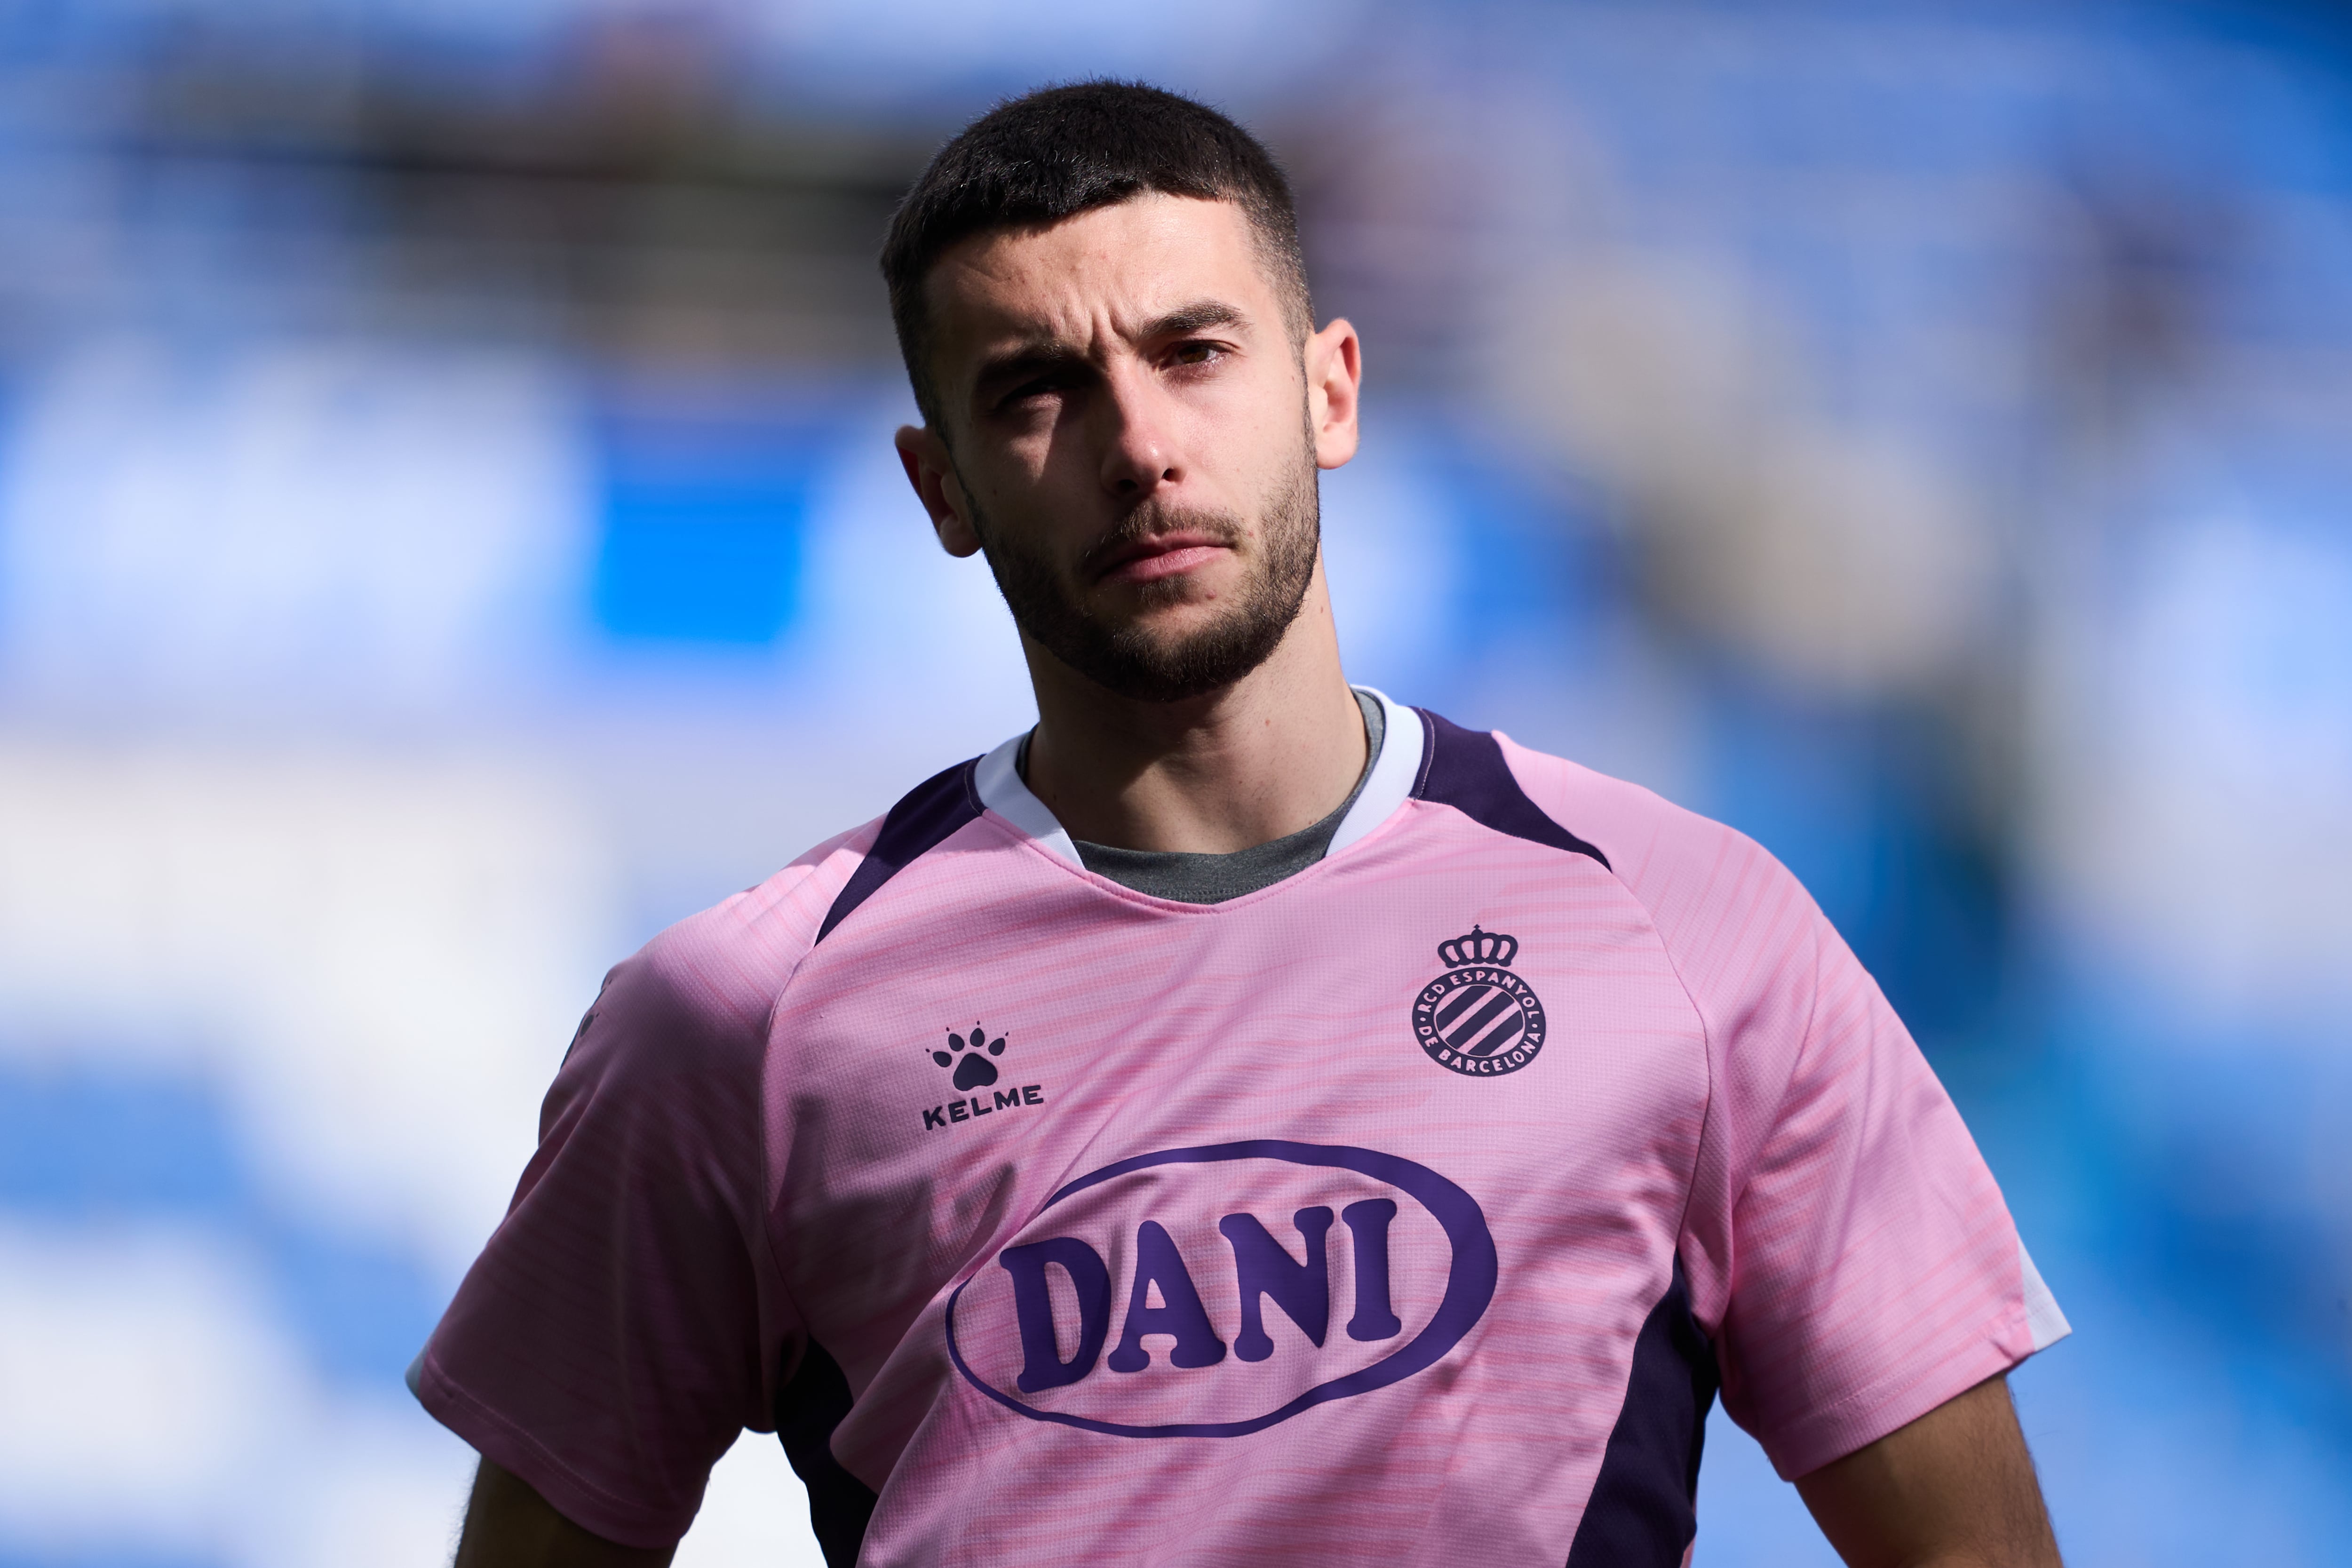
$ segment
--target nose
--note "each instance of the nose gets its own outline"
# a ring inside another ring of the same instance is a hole
[[[1105,396],[1099,402],[1105,427],[1098,433],[1102,454],[1101,481],[1107,490],[1123,503],[1133,504],[1148,499],[1161,486],[1180,482],[1184,473],[1161,391],[1151,377],[1130,369],[1128,374],[1112,375]]]

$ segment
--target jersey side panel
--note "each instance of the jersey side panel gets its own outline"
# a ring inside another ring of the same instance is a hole
[[[872,824],[822,846],[767,881],[667,931],[613,971],[583,1022],[543,1104],[540,1140],[508,1214],[468,1273],[421,1358],[419,1395],[427,1409],[487,1457],[522,1478],[573,1521],[622,1544],[663,1547],[681,1537],[698,1508],[709,1468],[743,1428],[771,1425],[776,1389],[799,1341],[798,1321],[769,1248],[759,1104],[772,1005],[879,826]]]
[[[1706,1027],[1711,1084],[1706,1142],[1681,1244],[1697,1316],[1717,1341],[1726,1408],[1760,1440],[1784,1477],[1800,1476],[1883,1436],[2032,1353],[2017,1233],[1997,1186],[1949,1099],[1877,987],[1795,879],[1751,840],[1622,782],[1505,742],[1506,753],[1533,799],[1598,844],[1652,914]]]

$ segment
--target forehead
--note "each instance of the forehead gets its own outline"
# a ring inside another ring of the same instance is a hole
[[[1236,203],[1151,194],[1087,212],[1043,228],[990,231],[963,240],[942,255],[925,281],[934,343],[946,364],[1000,338],[1048,336],[1068,342],[1090,342],[1102,333],[1130,331],[1178,307],[1209,298],[1230,303],[1255,320],[1271,319],[1277,308],[1249,219]]]

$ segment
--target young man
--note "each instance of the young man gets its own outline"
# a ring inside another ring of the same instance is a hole
[[[924,423],[897,444],[944,549],[985,556],[1021,629],[1041,721],[750,890],[664,933],[611,975],[560,1071],[515,1202],[418,1363],[423,1402],[483,1453],[460,1564],[662,1563],[694,1516],[709,1467],[746,1426],[782,1434],[831,1563],[1469,1563],[1672,1566],[1686,1560],[1704,1418],[1717,1386],[1853,1564],[2054,1564],[2057,1556],[2001,1375],[2065,1331],[1963,1125],[1882,996],[1794,880],[1756,845],[1634,788],[1346,684],[1319,559],[1316,476],[1355,452],[1360,350],[1345,321],[1313,328],[1287,189],[1262,147],[1221,115],[1165,92],[1102,82],[1039,92],[986,115],[940,153],[898,214],[882,261]]]

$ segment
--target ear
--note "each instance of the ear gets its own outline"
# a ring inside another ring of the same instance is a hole
[[[1337,318],[1306,341],[1303,351],[1309,417],[1318,466],[1324,469],[1335,469],[1350,460],[1357,451],[1361,366],[1360,338],[1351,324],[1343,318]]]
[[[907,426],[898,429],[894,442],[911,486],[928,512],[941,547],[953,557],[966,558],[981,551],[981,539],[970,521],[970,507],[943,439],[928,426]]]

